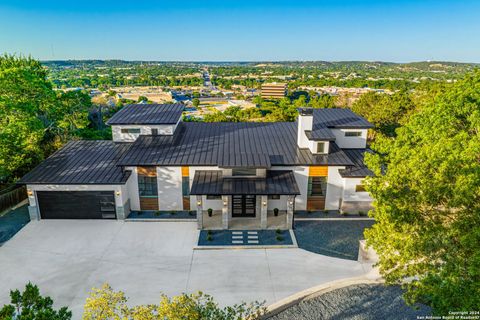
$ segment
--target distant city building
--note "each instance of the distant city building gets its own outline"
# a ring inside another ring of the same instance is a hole
[[[261,91],[261,97],[267,99],[280,99],[286,96],[287,90],[287,84],[285,83],[264,83],[266,84],[262,84]]]

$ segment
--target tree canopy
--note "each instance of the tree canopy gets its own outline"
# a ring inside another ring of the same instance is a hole
[[[401,127],[397,129],[395,138],[378,136],[373,146],[377,153],[366,155],[366,162],[376,175],[367,181],[367,188],[374,198],[376,224],[366,232],[366,240],[377,252],[380,258],[379,265],[381,273],[388,283],[406,283],[408,301],[425,303],[433,307],[436,313],[446,314],[450,311],[460,311],[477,310],[480,305],[480,71],[476,71],[431,99]]]

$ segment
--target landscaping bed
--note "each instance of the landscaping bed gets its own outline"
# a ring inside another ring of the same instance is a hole
[[[128,219],[140,219],[138,220],[147,219],[196,219],[196,211],[131,211],[127,218]]]
[[[337,319],[370,319],[374,320],[379,319],[418,319],[417,317],[427,316],[431,315],[431,309],[422,305],[418,305],[414,307],[406,305],[402,297],[403,291],[399,286],[393,286],[360,284],[337,289],[323,294],[319,296],[299,303],[299,304],[292,306],[278,314],[266,319],[273,320],[287,320],[294,319],[298,320]]]
[[[212,230],[201,230],[198,242],[198,246],[273,246],[294,245],[289,230]]]
[[[298,247],[309,251],[324,255],[340,258],[354,260],[358,260],[359,240],[364,239],[363,234],[364,229],[373,225],[374,221],[370,220],[346,220],[342,221],[334,220],[320,220],[318,221],[296,221],[294,230],[296,239],[298,244]]]
[[[27,205],[24,205],[8,212],[0,217],[0,245],[7,241],[11,238],[22,228],[30,221],[30,219]]]

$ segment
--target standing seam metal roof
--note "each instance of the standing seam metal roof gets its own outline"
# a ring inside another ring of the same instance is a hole
[[[374,175],[372,171],[368,169],[364,163],[364,153],[373,151],[369,149],[342,149],[349,157],[353,161],[354,165],[353,166],[349,166],[344,169],[339,170],[340,175],[344,178],[348,178],[372,176]]]
[[[126,166],[145,165],[177,166],[184,165],[223,166],[230,167],[245,164],[250,167],[268,167],[268,160],[272,166],[277,165],[353,165],[352,161],[335,143],[331,143],[330,153],[326,155],[314,154],[308,149],[300,149],[297,145],[297,123],[291,122],[257,123],[248,122],[230,123],[205,123],[188,122],[180,123],[173,135],[167,136],[140,136],[117,164]],[[250,154],[249,159],[238,160],[242,155]]]
[[[122,154],[131,146],[125,143],[115,143],[112,141],[91,141],[81,140],[67,143],[64,147],[56,152],[27,174],[17,183],[22,184],[124,184],[128,179],[131,173],[130,171],[124,171],[117,165],[117,161]]]
[[[181,117],[184,109],[184,105],[179,103],[174,104],[131,104],[124,107],[111,117],[106,123],[110,125],[132,125],[139,124],[137,125],[146,124],[154,125],[163,124],[176,124]]]

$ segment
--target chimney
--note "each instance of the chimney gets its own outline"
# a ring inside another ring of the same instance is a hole
[[[299,116],[297,122],[298,122],[297,143],[299,148],[309,148],[309,141],[306,135],[305,136],[305,131],[311,131],[313,127],[313,108],[300,108],[298,110],[299,112]]]

